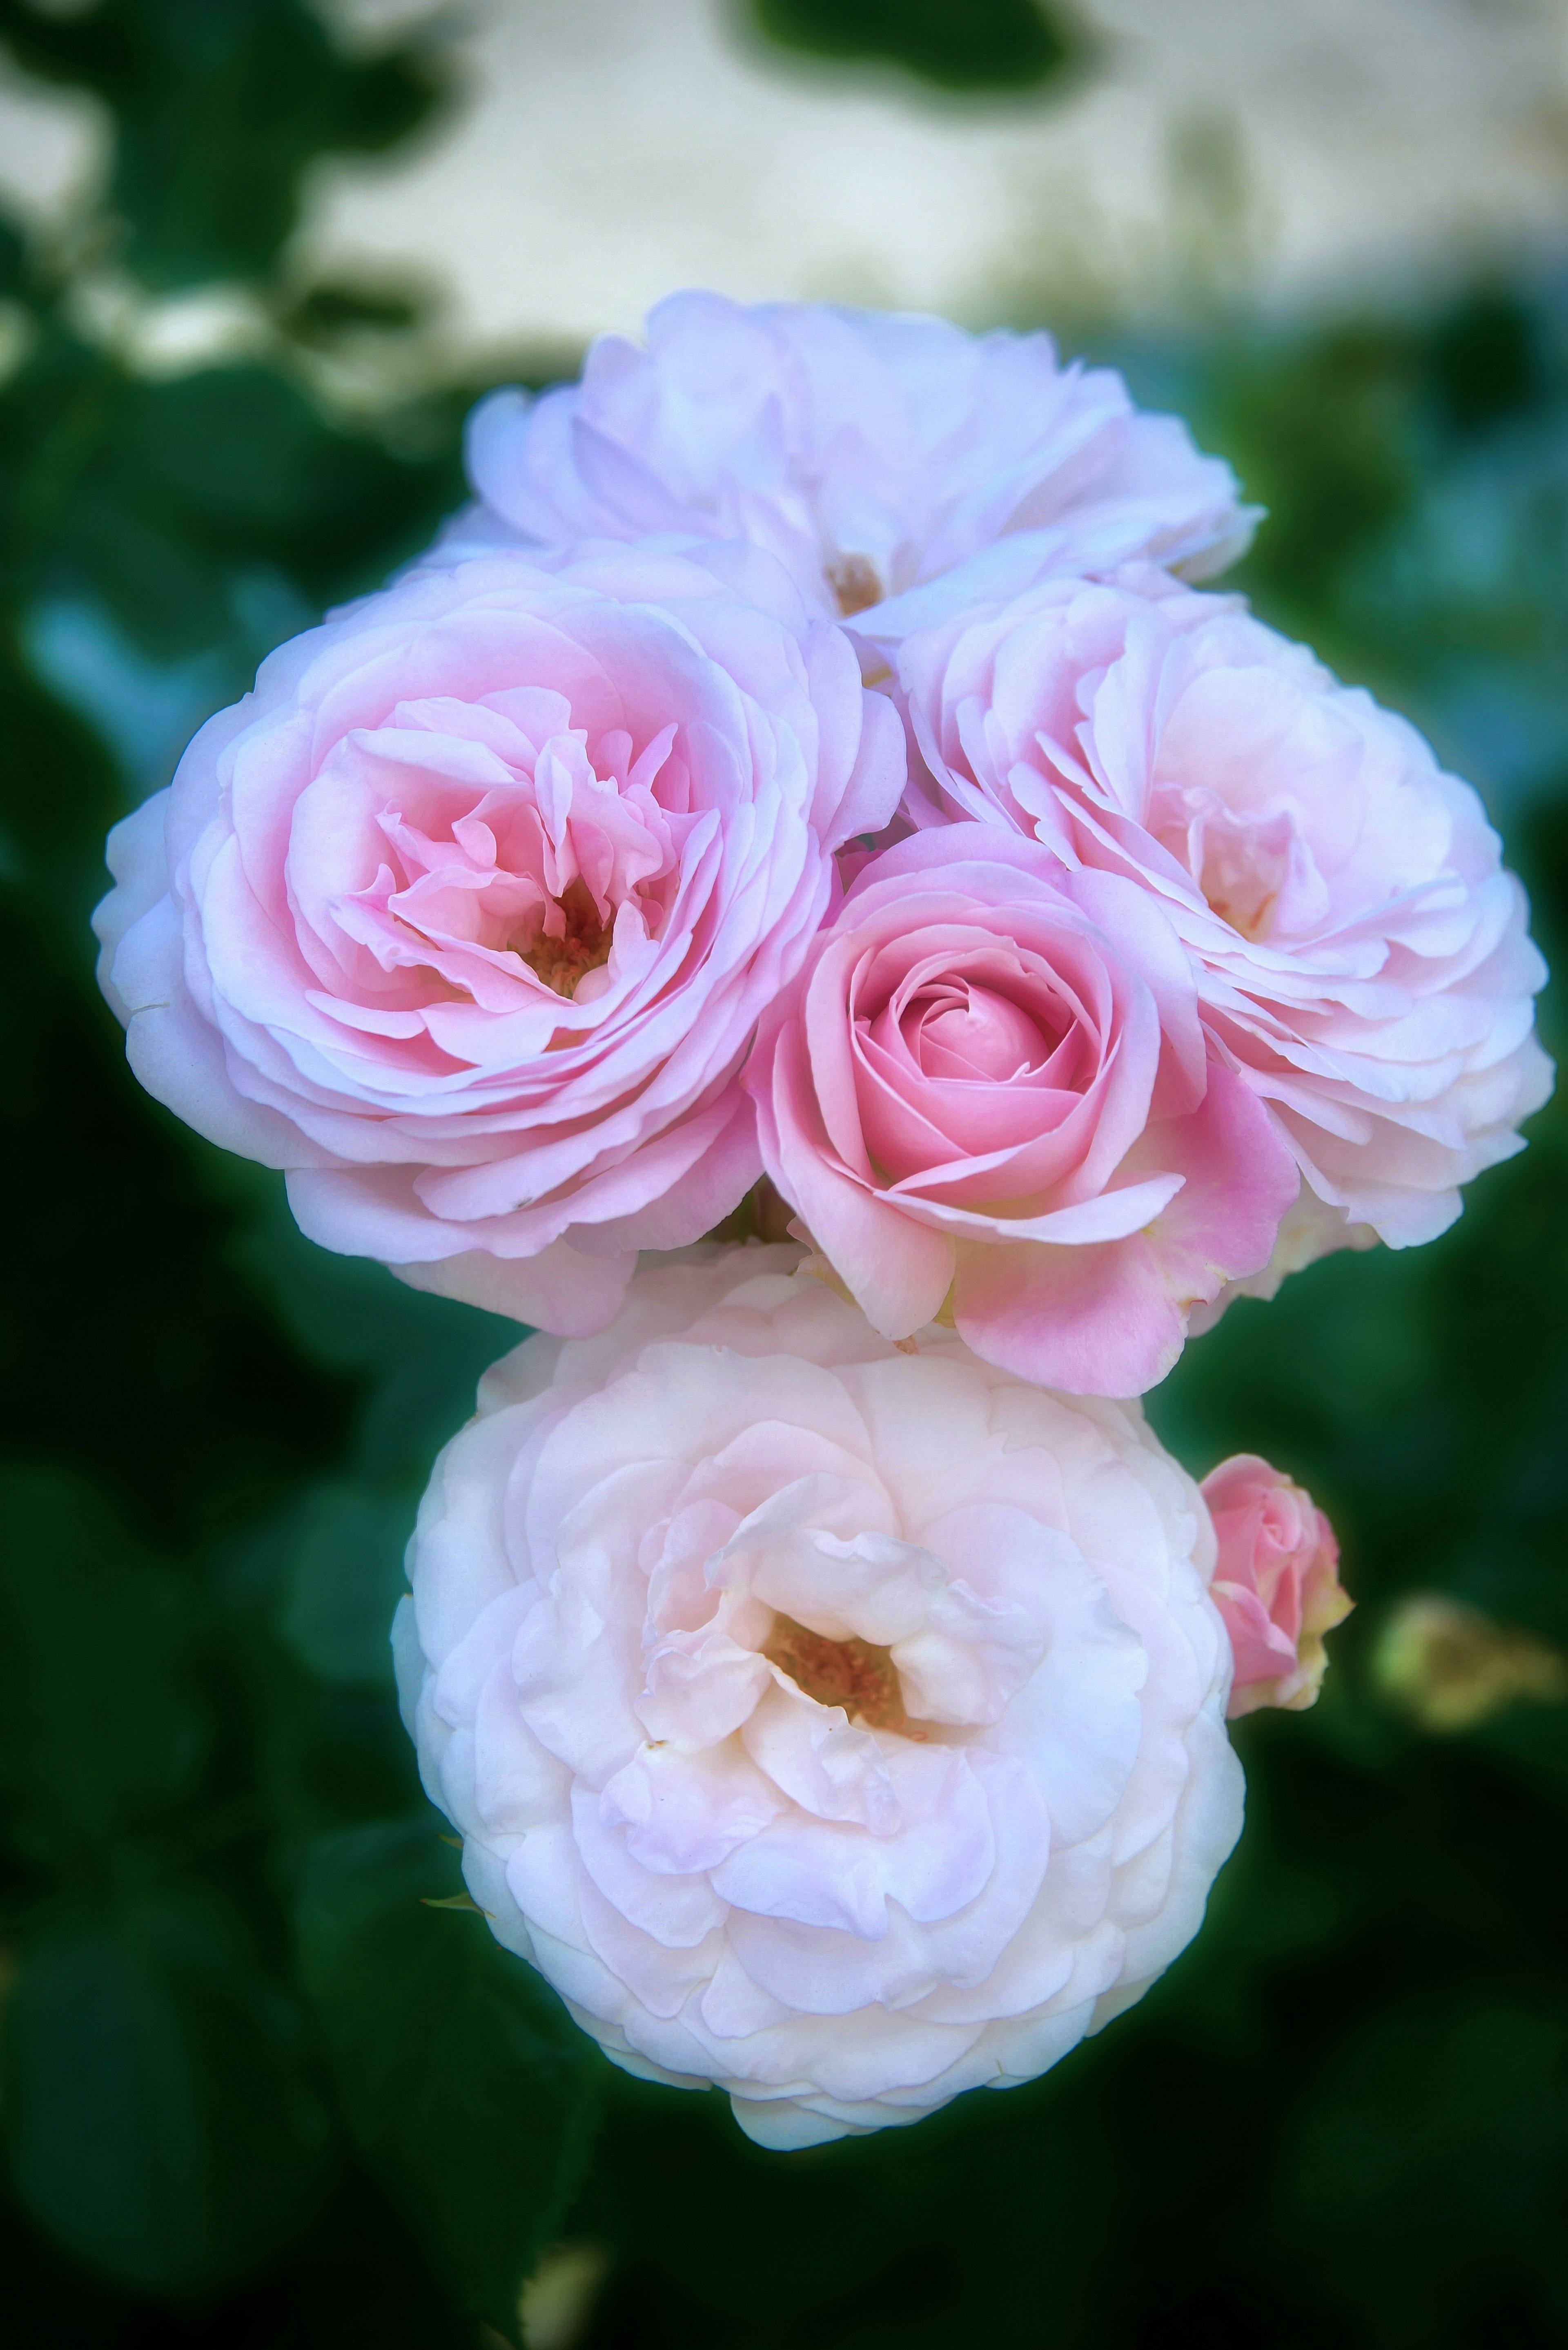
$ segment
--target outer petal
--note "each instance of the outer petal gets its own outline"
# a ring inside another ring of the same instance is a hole
[[[475,1251],[426,1263],[392,1265],[391,1270],[411,1287],[461,1301],[559,1336],[579,1338],[602,1329],[613,1319],[636,1265],[635,1255],[586,1256],[562,1238],[532,1257],[504,1258]]]
[[[1176,1157],[1187,1182],[1145,1231],[1118,1241],[1071,1250],[1029,1243],[1015,1251],[971,1243],[961,1248],[953,1293],[957,1328],[978,1353],[1024,1378],[1075,1394],[1141,1395],[1165,1377],[1180,1354],[1192,1306],[1214,1300],[1228,1279],[1255,1271],[1267,1259],[1281,1218],[1296,1194],[1295,1170],[1251,1095],[1230,1073],[1213,1066],[1207,1097],[1199,1110],[1161,1135],[1157,1149]]]

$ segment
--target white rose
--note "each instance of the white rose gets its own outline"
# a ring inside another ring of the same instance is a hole
[[[610,335],[591,346],[580,382],[533,397],[514,388],[490,394],[469,421],[468,467],[482,506],[457,524],[460,538],[511,530],[548,545],[665,533],[753,542],[785,564],[813,610],[857,618],[859,634],[890,641],[984,595],[1012,594],[1042,576],[1097,574],[1138,556],[1208,577],[1246,550],[1257,512],[1241,506],[1230,467],[1199,453],[1180,419],[1138,411],[1115,370],[1061,365],[1049,335],[969,334],[941,319],[813,305],[742,306],[712,293],[681,292],[657,305],[646,322],[646,348]]]
[[[726,2087],[744,2129],[782,2148],[919,2118],[965,2089],[1027,2081],[1137,1997],[1189,1939],[1241,1824],[1241,1776],[1223,1730],[1231,1654],[1209,1589],[1214,1536],[1199,1489],[1160,1450],[1134,1406],[1065,1400],[993,1370],[937,1330],[901,1352],[782,1249],[751,1246],[640,1273],[615,1325],[590,1340],[529,1339],[485,1378],[477,1416],[439,1462],[410,1552],[413,1594],[398,1618],[399,1674],[428,1790],[463,1835],[465,1879],[501,1941],[537,1965],[617,2064],[659,2082]]]

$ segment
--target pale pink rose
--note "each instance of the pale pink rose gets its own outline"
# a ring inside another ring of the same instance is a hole
[[[1303,1177],[1303,1211],[1259,1287],[1267,1294],[1290,1266],[1334,1245],[1410,1244],[1434,1238],[1460,1212],[1459,1185],[1522,1147],[1518,1123],[1548,1097],[1552,1072],[1532,1033],[1532,998],[1546,972],[1527,934],[1527,906],[1473,790],[1443,772],[1417,732],[1227,599],[1197,594],[1145,569],[1110,585],[1057,583],[910,639],[900,650],[901,690],[919,756],[905,819],[920,827],[973,818],[1041,841],[1068,861],[1132,878],[1158,901],[1189,951],[1213,1046],[1270,1110]]]
[[[789,991],[763,1021],[744,1081],[756,1100],[766,1170],[841,1281],[884,1336],[904,1339],[937,1317],[949,1318],[978,1354],[1021,1377],[1076,1393],[1135,1396],[1162,1378],[1180,1351],[1191,1306],[1266,1263],[1298,1181],[1263,1107],[1228,1068],[1207,1056],[1190,964],[1154,897],[1121,877],[1069,869],[1034,844],[990,826],[966,825],[915,836],[867,864]]]
[[[1323,1637],[1348,1616],[1354,1605],[1338,1580],[1338,1544],[1327,1519],[1308,1494],[1258,1456],[1237,1455],[1218,1466],[1200,1487],[1212,1518],[1219,1554],[1211,1590],[1232,1645],[1234,1674],[1228,1711],[1232,1719],[1266,1706],[1302,1711],[1315,1703],[1328,1661]]]
[[[1241,1777],[1223,1729],[1231,1652],[1208,1589],[1213,1536],[1199,1490],[1157,1445],[1136,1406],[1074,1404],[989,1369],[947,1333],[902,1354],[798,1263],[798,1250],[752,1246],[639,1274],[615,1327],[587,1341],[529,1340],[485,1378],[478,1416],[441,1456],[410,1551],[413,1592],[393,1634],[402,1697],[428,1790],[462,1835],[465,1880],[501,1942],[537,1966],[615,2062],[648,2079],[728,2090],[743,2129],[775,2148],[915,2120],[966,2089],[1029,2080],[1133,2001],[1189,1941],[1241,1823]]]
[[[672,532],[753,541],[784,562],[814,610],[861,615],[860,633],[891,639],[981,595],[1010,594],[1046,573],[1094,574],[1142,556],[1207,577],[1244,551],[1254,523],[1225,463],[1199,455],[1179,419],[1138,413],[1115,371],[1061,366],[1048,335],[973,337],[940,319],[815,306],[740,306],[717,295],[687,291],[661,302],[648,317],[646,348],[612,335],[591,346],[580,382],[534,397],[514,389],[491,394],[473,413],[467,436],[470,475],[485,511],[459,520],[458,536],[501,524],[543,543]]]
[[[382,1258],[411,1281],[557,1330],[592,1330],[612,1314],[640,1246],[682,1246],[733,1208],[759,1172],[753,1115],[737,1076],[759,1013],[794,972],[834,895],[833,847],[890,815],[905,772],[896,714],[862,688],[855,654],[839,630],[807,619],[787,578],[755,549],[710,548],[691,558],[615,546],[530,561],[514,553],[409,576],[273,653],[244,702],[213,719],[187,750],[172,785],[110,837],[117,887],[98,910],[101,977],[141,1083],[210,1139],[290,1172],[289,1199],[303,1230],[332,1250]]]

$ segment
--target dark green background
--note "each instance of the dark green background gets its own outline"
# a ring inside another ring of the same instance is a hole
[[[1152,1407],[1162,1432],[1198,1472],[1234,1448],[1269,1451],[1333,1512],[1357,1601],[1318,1711],[1241,1724],[1250,1820],[1199,1939],[1141,2007],[1032,2090],[973,2097],[919,2128],[787,2158],[749,2147],[717,2099],[649,2090],[615,2074],[471,1914],[421,1906],[459,1884],[396,1719],[384,1638],[418,1491],[510,1328],[312,1249],[293,1232],[275,1179],[207,1149],[137,1091],[93,983],[87,930],[108,822],[163,780],[193,724],[244,688],[268,645],[416,550],[461,494],[456,438],[471,384],[334,423],[308,389],[336,352],[420,335],[417,302],[291,280],[286,255],[300,172],[322,151],[389,146],[441,103],[438,50],[348,63],[296,0],[112,0],[65,19],[0,0],[0,33],[26,68],[97,90],[119,125],[109,207],[65,249],[36,252],[0,224],[0,298],[26,314],[28,353],[0,392],[0,876],[6,936],[0,1652],[1,2321],[17,2345],[473,2345],[480,2315],[504,2331],[540,2249],[571,2238],[611,2253],[593,2345],[1164,2345],[1188,2332],[1283,2344],[1554,2344],[1568,2324],[1563,2197],[1568,2170],[1568,1741],[1561,1711],[1518,1708],[1466,1737],[1426,1738],[1381,1699],[1369,1659],[1398,1594],[1432,1588],[1568,1641],[1568,1258],[1563,1115],[1543,1112],[1527,1156],[1480,1181],[1460,1226],[1424,1252],[1330,1260],[1194,1347]],[[1287,331],[1220,313],[1160,344],[1104,345],[1146,400],[1183,407],[1273,513],[1241,577],[1262,610],[1416,718],[1489,797],[1552,954],[1568,910],[1568,280],[1541,265],[1445,299]],[[890,57],[950,88],[1038,83],[1074,38],[1030,8],[762,4],[762,30],[824,55]],[[276,321],[271,362],[140,380],[73,328],[72,284],[108,259],[155,291],[248,278]]]

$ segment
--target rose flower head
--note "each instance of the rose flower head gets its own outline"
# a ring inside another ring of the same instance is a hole
[[[686,1245],[734,1207],[759,1172],[752,1110],[737,1078],[759,1012],[793,973],[831,899],[833,848],[891,814],[905,770],[896,713],[862,687],[854,650],[830,623],[810,621],[780,568],[753,548],[710,548],[691,558],[617,545],[532,561],[512,552],[409,575],[270,655],[246,700],[209,722],[186,752],[172,785],[110,836],[117,887],[98,910],[101,977],[141,1083],[210,1139],[289,1172],[289,1200],[304,1231],[331,1250],[381,1258],[412,1281],[556,1330],[588,1331],[612,1315],[639,1247]]]
[[[1228,1714],[1233,1719],[1266,1706],[1303,1711],[1315,1702],[1328,1662],[1324,1636],[1348,1617],[1354,1605],[1338,1579],[1338,1544],[1327,1519],[1308,1494],[1258,1456],[1238,1455],[1219,1465],[1202,1482],[1213,1523],[1219,1554],[1211,1590],[1232,1645],[1235,1665]]]
[[[639,1272],[614,1326],[586,1340],[529,1339],[485,1378],[478,1415],[440,1461],[410,1553],[412,1590],[393,1632],[403,1701],[428,1790],[462,1835],[465,1881],[502,1942],[535,1964],[618,2064],[675,2086],[723,2085],[750,2136],[781,2149],[919,2118],[966,2089],[1027,2081],[1136,1999],[1190,1939],[1241,1822],[1241,1777],[1223,1729],[1231,1651],[1208,1587],[1213,1537],[1199,1490],[1157,1445],[1136,1406],[1073,1403],[997,1373],[944,1332],[906,1356],[799,1264],[799,1250],[751,1244]]]
[[[550,545],[588,536],[673,533],[753,542],[784,561],[811,608],[881,639],[962,606],[979,594],[1012,593],[1046,572],[1098,573],[1139,556],[1208,577],[1244,552],[1254,523],[1225,463],[1199,455],[1179,419],[1139,413],[1115,371],[1062,366],[1046,334],[972,336],[940,319],[811,305],[742,306],[712,293],[683,292],[659,304],[648,317],[645,347],[608,335],[590,347],[581,381],[535,397],[515,389],[490,394],[470,420],[467,462],[483,512],[460,521],[457,533],[502,525]]]
[[[1552,1070],[1533,1035],[1532,999],[1546,972],[1527,934],[1527,906],[1472,788],[1445,773],[1410,724],[1333,678],[1310,653],[1256,621],[1234,600],[1194,592],[1145,568],[1113,584],[1054,583],[911,637],[899,652],[900,688],[918,754],[905,812],[917,827],[980,820],[1044,843],[1068,862],[1134,879],[1159,905],[1189,951],[1212,1045],[1263,1104],[1296,1162],[1304,1187],[1272,1268],[1250,1287],[1270,1295],[1282,1274],[1339,1244],[1413,1244],[1437,1236],[1459,1214],[1459,1186],[1522,1147],[1517,1126],[1549,1095]]]
[[[1069,869],[1035,843],[974,823],[915,836],[867,862],[790,988],[764,1018],[744,1081],[758,1103],[760,1145],[769,1173],[839,1279],[884,1336],[903,1340],[936,1318],[950,1320],[977,1354],[1023,1378],[1076,1393],[1137,1396],[1163,1378],[1181,1349],[1191,1308],[1267,1263],[1298,1179],[1261,1102],[1206,1049],[1190,963],[1156,898],[1120,876]]]

